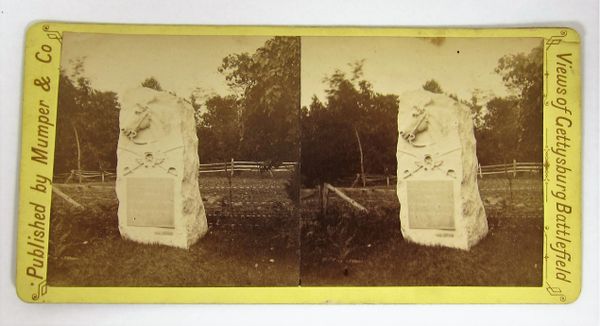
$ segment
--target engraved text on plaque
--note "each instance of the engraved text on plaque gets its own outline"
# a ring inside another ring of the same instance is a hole
[[[174,228],[174,182],[173,178],[165,177],[155,177],[151,178],[145,177],[129,177],[127,180],[127,208],[128,226],[166,227]]]
[[[407,193],[409,225],[411,229],[439,229],[454,230],[454,181],[450,180],[411,180],[406,183]]]

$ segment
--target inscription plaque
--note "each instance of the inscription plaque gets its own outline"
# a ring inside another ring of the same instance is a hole
[[[145,177],[128,177],[127,182],[127,222],[129,226],[164,227],[174,228],[174,179],[158,177],[151,178]]]
[[[454,181],[450,180],[411,180],[406,182],[407,194],[407,200],[409,223],[410,229],[432,229],[455,230],[454,217]]]

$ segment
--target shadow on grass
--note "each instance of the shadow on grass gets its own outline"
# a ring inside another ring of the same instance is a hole
[[[48,272],[48,284],[54,286],[282,286],[295,286],[299,277],[298,262],[298,219],[288,211],[274,212],[275,217],[266,221],[257,219],[233,219],[209,220],[210,227],[208,234],[188,250],[178,249],[160,245],[140,244],[122,239],[118,231],[117,206],[115,197],[102,191],[115,192],[110,188],[93,190],[99,194],[95,202],[88,198],[85,210],[72,209],[59,199],[53,200],[51,220]]]
[[[348,285],[363,286],[386,285],[421,286],[431,285],[462,286],[542,286],[542,255],[543,219],[489,218],[490,231],[483,240],[469,251],[440,247],[421,246],[404,241],[400,232],[398,208],[376,208],[368,214],[359,213],[341,205],[330,208],[327,216],[303,214],[301,243],[302,247],[301,269],[302,285]]]
[[[490,232],[482,241],[468,252],[449,248],[420,246],[403,241],[400,231],[397,197],[392,191],[386,199],[376,192],[373,198],[359,198],[359,202],[373,200],[369,214],[358,213],[342,205],[332,204],[326,217],[316,213],[314,205],[302,206],[301,228],[298,227],[297,210],[291,213],[287,204],[269,207],[271,217],[253,217],[237,218],[211,215],[209,233],[190,249],[185,250],[156,245],[146,245],[123,240],[118,232],[117,203],[113,186],[76,185],[62,189],[86,206],[85,210],[72,209],[61,199],[53,197],[51,214],[48,279],[50,286],[297,286],[299,278],[303,286],[320,285],[345,286],[425,285],[508,286],[542,286],[543,218],[530,218],[543,212],[540,194],[524,187],[518,200],[523,204],[510,213],[501,205],[486,207]],[[490,183],[489,189],[482,189],[483,196],[498,196],[500,187]],[[258,200],[255,193],[242,193],[240,197]],[[272,193],[263,196],[275,198]]]

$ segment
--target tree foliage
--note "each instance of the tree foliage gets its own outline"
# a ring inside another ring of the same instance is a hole
[[[119,133],[118,123],[120,106],[118,102],[116,93],[96,90],[92,86],[89,80],[81,76],[83,69],[83,62],[79,62],[79,68],[70,78],[65,71],[61,71],[59,83],[55,155],[55,171],[59,173],[77,169],[77,134],[81,150],[81,168],[85,170],[114,169],[116,165],[116,150]]]
[[[487,112],[476,126],[477,145],[479,161],[483,164],[489,164],[510,162],[514,159],[518,161],[542,161],[543,125],[542,117],[543,105],[543,48],[539,46],[532,49],[528,54],[522,53],[506,55],[499,59],[495,72],[501,75],[506,87],[515,94],[502,98],[494,98],[486,104]]]
[[[233,95],[223,97],[216,95],[207,100],[205,104],[207,110],[200,115],[199,124],[198,123],[199,151],[201,160],[206,163],[219,162],[225,162],[237,156],[240,144],[239,129],[239,104],[237,98]]]
[[[375,92],[371,84],[363,78],[363,60],[351,65],[351,76],[339,70],[325,78],[326,87],[326,102],[322,103],[314,96],[309,107],[302,110],[302,150],[302,172],[305,184],[310,185],[321,182],[331,182],[341,177],[350,176],[360,172],[360,157],[356,134],[360,137],[364,154],[365,170],[372,173],[395,172],[395,156],[397,133],[396,118],[398,107],[398,98],[394,95],[386,95]]]
[[[543,50],[541,45],[532,49],[528,54],[522,53],[503,56],[499,60],[496,72],[500,74],[506,86],[516,94],[517,103],[514,108],[518,127],[517,133],[513,134],[516,138],[516,147],[518,156],[514,159],[539,161],[542,159],[543,135],[542,130],[543,124]]]
[[[424,85],[422,86],[424,90],[434,93],[438,94],[442,94],[443,92],[442,88],[441,87],[438,82],[434,79],[432,79],[427,81],[426,81]]]
[[[238,104],[240,109],[239,130],[240,140],[239,155],[245,159],[277,163],[286,160],[297,160],[299,155],[299,145],[300,51],[300,39],[296,37],[275,37],[265,42],[264,46],[258,48],[254,54],[243,53],[239,54],[232,54],[224,58],[219,71],[224,74],[229,85],[239,96]]]
[[[141,86],[159,91],[163,91],[163,89],[160,84],[156,78],[152,76],[153,77],[146,78],[141,84]]]
[[[398,99],[396,95],[378,93],[363,75],[364,60],[351,64],[347,72],[336,70],[324,79],[325,97],[322,102],[314,96],[310,105],[300,110],[300,40],[296,37],[273,37],[253,53],[231,54],[224,58],[218,70],[224,75],[233,94],[208,96],[193,94],[189,99],[196,112],[200,157],[203,162],[227,161],[232,158],[268,162],[275,165],[282,161],[301,161],[303,181],[307,185],[323,182],[330,182],[360,173],[360,159],[357,134],[361,141],[366,173],[394,174],[396,166],[397,121]],[[499,59],[496,71],[514,95],[483,100],[476,90],[470,100],[461,100],[453,94],[449,96],[471,108],[475,125],[479,160],[483,164],[509,162],[513,159],[521,161],[540,161],[542,154],[542,124],[543,50],[540,45],[530,52],[504,56]],[[55,157],[55,171],[64,172],[77,168],[77,133],[81,150],[81,168],[90,170],[114,169],[116,165],[116,151],[118,136],[119,103],[116,93],[94,89],[84,73],[84,59],[73,63],[71,76],[62,70],[60,76]],[[422,87],[434,93],[444,93],[437,80],[430,79]],[[148,77],[140,85],[162,91],[160,83],[153,77]]]
[[[520,129],[517,108],[519,102],[518,98],[512,97],[500,98],[496,97],[488,102],[486,106],[488,113],[483,119],[483,125],[475,129],[475,135],[477,139],[477,156],[481,164],[489,164],[508,163],[515,159],[520,158],[518,147],[518,136]]]

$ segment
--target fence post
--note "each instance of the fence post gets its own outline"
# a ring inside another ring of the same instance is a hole
[[[328,201],[328,196],[329,188],[328,188],[326,183],[324,183],[321,187],[322,205],[321,210],[323,215],[326,215],[327,213]]]
[[[516,159],[513,159],[513,178],[516,177],[517,168],[516,163]]]
[[[234,160],[235,159],[231,158],[231,169],[229,173],[228,174],[226,170],[226,174],[228,175],[229,191],[229,203],[230,213],[230,217],[233,217],[233,213],[232,196],[232,180],[234,168]]]
[[[103,169],[101,172],[101,178],[103,184],[105,181],[105,177]]]
[[[510,200],[510,207],[512,210],[513,200],[512,181],[512,179],[515,177],[511,178],[509,175],[507,166],[511,163],[507,163],[509,164],[504,164],[505,177],[506,177],[508,181]],[[514,160],[513,161],[514,163]],[[514,165],[513,166],[514,168]]]
[[[478,170],[480,178],[483,178],[482,169],[482,167],[480,163],[478,163]]]
[[[324,207],[323,194],[323,189],[321,184],[317,184],[316,186],[316,190],[315,190],[318,196],[319,206],[321,215],[322,214],[323,214]]]
[[[358,173],[357,172],[356,177],[351,186],[351,188],[354,188],[357,183],[360,179],[360,174]]]
[[[390,180],[388,168],[386,167],[384,170],[386,178],[386,183],[388,188],[390,185]]]

